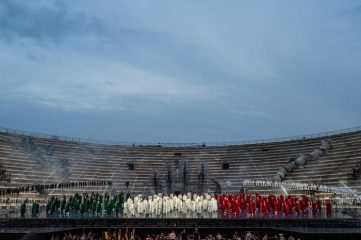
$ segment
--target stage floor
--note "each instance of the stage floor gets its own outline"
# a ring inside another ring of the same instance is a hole
[[[217,218],[207,219],[193,219],[189,218],[185,219],[149,218],[120,218],[76,219],[70,218],[66,219],[56,218],[51,219],[35,218],[31,219],[21,218],[15,219],[0,219],[0,232],[7,233],[18,233],[35,232],[42,233],[47,232],[62,231],[74,229],[91,228],[103,229],[125,227],[133,228],[153,229],[157,228],[166,229],[196,228],[213,229],[228,229],[226,228],[235,229],[252,230],[269,229],[284,230],[305,233],[323,233],[327,232],[342,233],[361,233],[361,223],[360,219],[346,218],[342,219],[334,218],[315,218],[307,219],[285,218],[272,219],[266,218],[260,218],[244,219],[240,218],[234,219],[221,219]]]
[[[331,218],[342,219],[352,218],[352,216],[343,213],[343,209],[338,209],[333,211],[332,216],[326,216],[326,212],[324,211],[320,214],[313,216],[309,208],[306,212],[298,216],[294,212],[286,216],[282,213],[278,215],[273,214],[265,215],[258,210],[253,215],[243,212],[239,214],[214,212],[208,213],[210,212],[203,211],[199,214],[193,211],[181,212],[177,211],[173,211],[167,214],[138,214],[132,215],[120,214],[118,217],[114,216],[109,216],[104,214],[100,215],[94,215],[86,213],[83,215],[71,213],[66,215],[56,211],[53,215],[46,215],[45,211],[41,211],[37,218],[44,219],[86,219],[97,218],[95,219],[104,218],[123,218],[135,219],[133,218],[142,219],[210,219],[252,219],[256,218],[265,219],[323,219]],[[21,218],[20,211],[11,211],[4,209],[0,209],[0,218]],[[33,218],[31,215],[31,211],[27,211],[25,218]]]
[[[75,229],[82,228],[106,228],[131,227],[148,229],[155,228],[177,229],[180,228],[218,228],[222,229],[231,228],[255,230],[264,229],[271,229],[304,233],[354,233],[361,234],[361,218],[351,216],[347,214],[343,214],[341,209],[333,212],[332,216],[326,216],[324,212],[322,214],[314,216],[309,212],[299,216],[293,214],[288,216],[280,215],[269,215],[265,216],[258,211],[254,216],[244,213],[238,215],[230,214],[209,213],[195,214],[194,212],[173,214],[155,215],[139,215],[130,217],[125,215],[117,217],[97,216],[82,216],[78,214],[73,214],[69,216],[62,215],[58,213],[51,216],[47,216],[43,214],[38,217],[33,218],[29,215],[22,219],[18,213],[9,214],[7,217],[0,217],[0,232],[5,233],[22,233],[33,232],[42,233]]]
[[[25,218],[21,218],[19,212],[11,212],[1,209],[0,214],[0,232],[5,233],[44,233],[83,228],[106,228],[131,227],[147,229],[159,228],[168,229],[195,228],[193,227],[208,229],[213,228],[218,229],[234,228],[246,230],[251,230],[270,229],[303,233],[352,233],[361,234],[361,218],[352,216],[358,216],[348,209],[336,209],[331,216],[326,216],[325,211],[318,215],[314,216],[308,211],[300,216],[293,214],[286,216],[284,214],[278,215],[272,214],[265,216],[258,210],[254,216],[246,213],[242,213],[238,215],[202,212],[202,214],[198,214],[190,211],[186,213],[172,212],[171,214],[155,215],[147,215],[141,214],[134,216],[121,215],[117,217],[84,215],[82,216],[78,214],[62,215],[58,212],[51,216],[47,216],[44,213],[39,216],[34,218],[29,215],[29,210]],[[348,212],[351,214],[344,214]]]

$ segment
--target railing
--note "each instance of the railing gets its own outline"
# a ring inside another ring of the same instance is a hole
[[[133,146],[156,147],[194,147],[217,146],[223,146],[240,145],[253,144],[270,143],[290,141],[304,140],[308,139],[331,136],[336,135],[349,133],[361,131],[361,125],[356,127],[348,128],[332,131],[311,134],[291,136],[289,137],[274,138],[251,140],[232,141],[216,142],[194,142],[172,143],[166,143],[162,142],[158,143],[142,142],[111,141],[103,140],[95,140],[83,138],[66,137],[64,136],[46,134],[38,133],[27,131],[16,130],[5,128],[0,127],[0,132],[4,133],[41,138],[53,140],[59,140],[63,141],[84,143],[99,144],[108,144],[124,146]]]

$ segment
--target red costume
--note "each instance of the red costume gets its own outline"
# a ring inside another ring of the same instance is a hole
[[[327,202],[326,205],[326,212],[327,216],[331,216],[332,214],[332,206],[330,202]]]
[[[315,202],[313,202],[312,205],[312,214],[315,215],[316,215],[318,210],[317,211],[317,206]]]

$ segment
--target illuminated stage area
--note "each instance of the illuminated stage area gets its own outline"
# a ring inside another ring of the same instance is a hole
[[[147,234],[174,231],[178,234],[184,229],[191,233],[197,229],[203,235],[220,232],[227,234],[234,231],[241,232],[244,239],[248,232],[261,237],[266,234],[292,234],[303,239],[315,239],[319,238],[336,239],[346,236],[350,239],[357,239],[361,233],[359,192],[361,188],[359,170],[361,158],[361,130],[357,128],[280,140],[257,141],[248,143],[234,143],[220,145],[204,143],[176,144],[130,144],[102,143],[20,132],[3,129],[0,135],[1,182],[0,187],[0,224],[1,238],[50,239],[54,233],[62,235],[72,232],[79,234],[90,231],[104,239],[121,231],[123,235],[126,228],[135,229],[137,236],[145,239]]]

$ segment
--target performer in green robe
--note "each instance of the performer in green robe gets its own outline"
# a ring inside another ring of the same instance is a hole
[[[39,213],[39,203],[36,203],[35,210],[35,216],[37,217]]]
[[[80,212],[81,216],[83,216],[85,211],[85,204],[83,203],[81,203],[80,208]]]
[[[24,218],[25,216],[26,210],[26,206],[25,202],[21,204],[21,217]]]
[[[37,211],[36,213],[37,208],[36,210],[37,206],[37,204],[34,202],[32,205],[32,217],[36,217],[37,215]]]
[[[70,200],[68,200],[65,206],[65,214],[68,214],[70,210]]]
[[[66,202],[66,198],[64,194],[63,197],[61,201],[61,205],[60,203],[61,207],[60,206],[61,209],[61,214],[63,214],[65,209]]]
[[[120,213],[123,214],[124,202],[124,195],[122,191],[119,195],[119,199],[120,209]]]

